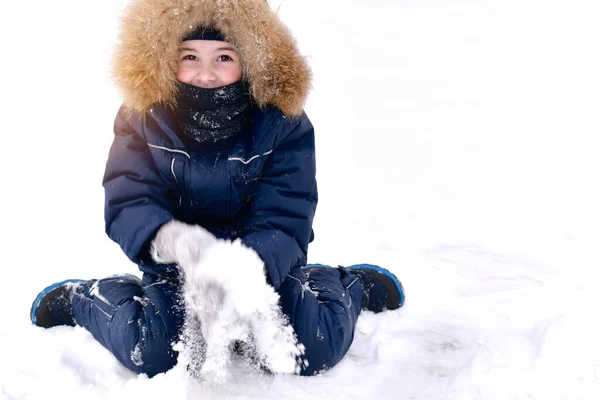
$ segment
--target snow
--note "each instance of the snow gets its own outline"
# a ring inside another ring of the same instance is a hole
[[[292,327],[288,324],[278,305],[279,297],[271,285],[266,283],[264,269],[264,264],[256,252],[244,246],[239,239],[232,242],[214,239],[214,243],[202,248],[200,256],[189,261],[189,257],[174,257],[178,260],[188,258],[187,262],[176,262],[181,266],[184,278],[183,292],[188,318],[194,320],[184,328],[184,342],[178,346],[182,349],[183,359],[178,359],[180,365],[191,367],[194,375],[198,375],[203,382],[225,383],[231,380],[231,345],[237,341],[251,344],[256,350],[256,356],[265,367],[278,374],[293,373],[301,367],[296,365],[296,359],[304,353],[304,346],[298,343]],[[205,359],[199,365],[189,360]],[[206,346],[192,344],[201,341]],[[195,237],[192,233],[187,237]],[[200,321],[199,329],[196,321]]]
[[[315,79],[306,110],[316,128],[320,200],[308,261],[334,264],[375,263],[389,268],[402,280],[408,295],[402,310],[377,315],[362,313],[351,351],[337,367],[319,377],[267,376],[241,368],[231,375],[231,384],[215,385],[190,381],[181,366],[151,379],[128,372],[83,329],[59,327],[47,331],[29,325],[30,304],[42,288],[61,279],[102,277],[137,270],[104,234],[102,176],[120,98],[109,76],[109,61],[124,0],[8,2],[0,16],[0,38],[5,59],[0,68],[3,94],[2,187],[3,263],[0,294],[3,307],[0,334],[0,398],[12,399],[101,398],[320,399],[324,398],[387,399],[600,399],[599,245],[600,204],[598,147],[600,92],[600,54],[598,50],[600,5],[594,0],[463,0],[454,2],[399,0],[291,0],[270,2],[295,35],[313,67]]]

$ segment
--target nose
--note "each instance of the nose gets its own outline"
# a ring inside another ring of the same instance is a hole
[[[213,88],[218,86],[217,77],[215,73],[211,69],[205,68],[201,68],[195,73],[192,83],[194,85],[203,88]]]

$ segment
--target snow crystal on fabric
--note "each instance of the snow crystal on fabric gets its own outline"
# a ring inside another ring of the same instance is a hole
[[[139,343],[134,347],[134,349],[131,353],[131,359],[134,364],[135,365],[139,367],[143,366],[144,364],[142,357],[142,355]]]

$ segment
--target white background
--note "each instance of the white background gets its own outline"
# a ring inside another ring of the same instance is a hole
[[[353,348],[339,366],[320,377],[259,377],[241,371],[235,384],[219,388],[188,383],[180,369],[149,380],[128,373],[82,328],[58,328],[47,331],[29,326],[29,307],[37,292],[50,283],[68,278],[97,278],[120,272],[136,273],[136,268],[104,234],[102,177],[120,97],[111,80],[109,63],[124,0],[32,0],[5,4],[0,14],[1,150],[2,274],[0,280],[0,398],[26,399],[85,396],[89,398],[253,398],[510,399],[600,399],[599,283],[600,165],[598,135],[600,131],[600,4],[592,0],[418,0],[271,0],[314,69],[314,84],[306,109],[316,129],[320,199],[308,261],[334,264],[375,263],[393,270],[407,287],[407,304],[402,310],[378,315],[362,314]]]

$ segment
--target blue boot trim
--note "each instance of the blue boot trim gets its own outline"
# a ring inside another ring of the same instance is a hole
[[[351,271],[354,268],[369,269],[381,273],[389,278],[393,281],[397,288],[400,294],[400,307],[402,307],[405,301],[405,295],[404,291],[403,286],[396,276],[386,269],[381,267],[369,264],[356,264],[345,268]]]
[[[33,325],[37,325],[36,322],[36,316],[38,308],[42,298],[48,293],[54,289],[65,284],[69,283],[73,283],[86,282],[86,280],[76,279],[68,279],[61,282],[55,283],[47,287],[40,292],[36,298],[33,306],[31,312],[31,321]]]
[[[302,268],[305,269],[303,268],[319,267],[332,268],[332,267],[328,265],[321,264],[315,263],[317,264],[308,264],[304,266],[300,267]]]

